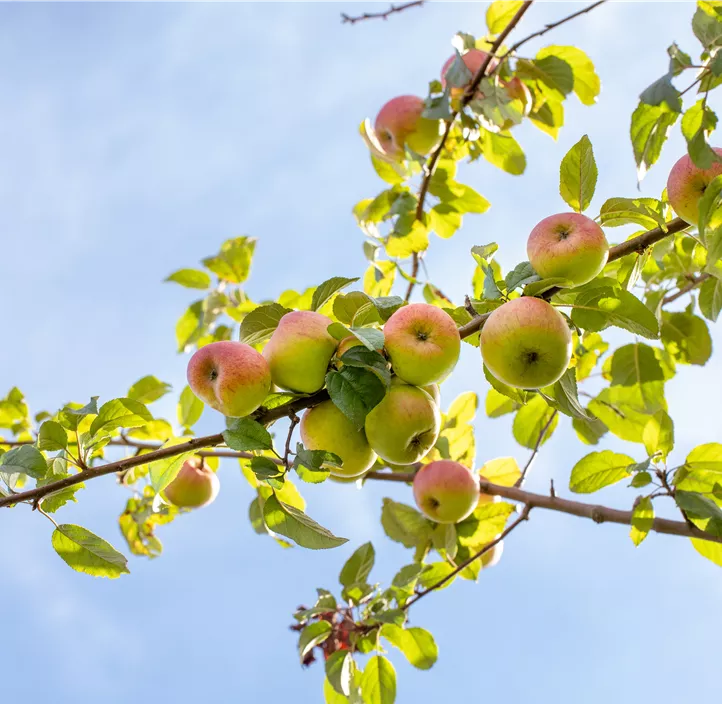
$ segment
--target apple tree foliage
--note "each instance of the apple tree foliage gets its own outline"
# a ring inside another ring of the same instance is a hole
[[[566,374],[552,386],[532,392],[506,387],[489,373],[481,374],[482,408],[492,425],[495,418],[512,414],[514,439],[534,454],[562,423],[571,424],[586,453],[564,478],[573,494],[593,494],[619,481],[630,486],[630,539],[639,545],[651,530],[687,535],[700,555],[722,566],[722,443],[710,442],[690,449],[682,466],[668,467],[667,458],[674,446],[674,423],[665,397],[665,383],[687,365],[705,365],[712,353],[709,326],[722,312],[722,175],[712,182],[701,201],[699,227],[693,228],[676,218],[663,191],[658,197],[618,196],[605,201],[598,213],[588,211],[598,177],[592,144],[585,135],[560,162],[560,196],[572,211],[587,212],[613,237],[615,227],[633,224],[637,230],[616,248],[602,274],[585,286],[557,289],[558,281],[540,279],[527,261],[503,273],[494,242],[479,242],[470,254],[476,264],[467,301],[451,301],[433,281],[421,280],[419,264],[435,240],[452,238],[467,218],[482,215],[490,205],[484,196],[457,179],[457,163],[482,161],[511,174],[523,174],[527,157],[515,138],[515,128],[525,120],[554,139],[563,127],[566,101],[596,102],[601,84],[590,58],[577,46],[546,45],[533,56],[521,57],[500,40],[513,31],[516,23],[531,3],[493,2],[486,13],[487,33],[481,37],[460,33],[451,40],[457,54],[475,46],[501,58],[498,68],[487,66],[476,93],[452,100],[450,89],[467,85],[474,78],[457,55],[445,91],[436,79],[430,82],[425,116],[444,121],[447,137],[429,159],[410,152],[394,164],[371,156],[371,163],[383,185],[378,193],[362,199],[352,209],[362,235],[366,262],[358,277],[335,276],[302,291],[282,290],[275,300],[255,301],[246,289],[257,241],[248,236],[227,240],[198,266],[173,272],[167,280],[193,291],[197,297],[176,322],[175,341],[178,353],[186,354],[215,340],[240,340],[260,350],[288,310],[319,310],[334,321],[329,330],[338,340],[352,333],[366,348],[355,348],[344,357],[344,366],[328,373],[325,390],[309,395],[273,392],[250,418],[228,419],[217,435],[198,437],[194,429],[205,408],[188,387],[179,390],[176,419],[158,417],[149,408],[173,389],[150,374],[130,385],[125,396],[101,402],[95,397],[32,414],[23,393],[15,386],[0,400],[0,507],[33,507],[55,522],[51,545],[71,568],[89,575],[116,578],[129,572],[127,558],[112,544],[83,527],[59,522],[64,505],[82,499],[85,482],[110,473],[134,494],[120,509],[119,528],[129,553],[154,559],[163,552],[158,533],[185,512],[160,500],[159,494],[189,457],[204,450],[205,461],[215,470],[230,471],[237,465],[254,493],[247,512],[253,530],[284,547],[330,549],[346,543],[305,513],[304,493],[329,479],[328,465],[339,458],[292,441],[297,412],[329,397],[356,424],[384,397],[389,381],[385,359],[378,351],[383,344],[383,323],[415,293],[448,312],[459,326],[469,354],[476,354],[485,315],[515,296],[543,296],[567,315],[574,333],[574,356]],[[392,704],[398,687],[388,648],[400,649],[413,667],[429,670],[437,659],[437,645],[428,630],[408,625],[408,608],[428,593],[450,586],[457,579],[477,581],[484,566],[483,554],[527,515],[535,497],[520,489],[521,470],[513,458],[486,459],[479,474],[509,500],[481,504],[467,520],[455,525],[436,525],[409,504],[384,498],[379,519],[387,536],[409,550],[406,560],[388,585],[375,583],[372,577],[376,548],[369,542],[357,548],[341,569],[335,591],[320,588],[313,604],[294,613],[300,659],[305,664],[320,660],[325,668],[324,694],[327,703]],[[699,45],[686,49],[673,44],[668,50],[668,72],[640,92],[639,103],[631,116],[630,140],[639,180],[656,164],[671,129],[679,125],[691,158],[702,169],[719,159],[709,145],[717,124],[709,93],[722,85],[722,2],[700,2],[693,8],[692,27]],[[446,458],[477,469],[473,424],[481,402],[476,392],[463,393],[443,413],[442,432],[423,462]],[[668,531],[655,521],[655,499],[673,496],[682,520]],[[413,468],[386,468],[381,461],[364,481],[391,479],[410,481]],[[525,111],[505,88],[513,77],[528,88],[531,103]],[[606,435],[629,442],[629,455],[603,449]],[[621,328],[628,340],[613,350],[604,334],[610,328]],[[578,391],[592,375],[603,382],[592,394]],[[273,432],[273,422],[291,418],[289,434]]]

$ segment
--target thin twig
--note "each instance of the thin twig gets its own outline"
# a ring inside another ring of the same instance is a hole
[[[418,253],[414,252],[412,256],[412,268],[410,276],[411,276],[404,299],[407,302],[409,302],[415,286],[417,282],[416,280],[418,275],[420,258]]]
[[[528,473],[537,455],[547,433],[558,413],[558,411],[554,410],[549,419],[540,432],[532,451],[532,452],[525,465],[519,478],[514,486],[519,488],[522,487]]]
[[[532,507],[525,504],[520,516],[492,541],[486,544],[483,548],[459,565],[443,578],[429,587],[417,593],[407,601],[402,610],[406,611],[414,604],[431,592],[437,590],[442,587],[459,573],[465,569],[501,542],[517,527],[523,522],[527,520]]]
[[[290,418],[290,423],[287,435],[283,459],[282,462],[288,472],[290,468],[289,465],[290,447],[293,434],[296,427],[300,421],[300,418],[294,413]]]
[[[712,275],[708,273],[702,273],[696,277],[692,277],[688,284],[682,287],[676,292],[665,297],[662,302],[662,305],[666,305],[674,301],[701,285],[705,280],[710,279]]]
[[[479,483],[482,493],[498,496],[519,503],[527,504],[532,507],[546,509],[593,520],[597,523],[614,523],[624,525],[631,525],[633,511],[626,511],[603,506],[564,499],[557,497],[533,493],[516,487],[508,487],[492,483],[482,478]],[[705,540],[722,544],[722,538],[682,522],[659,518],[655,518],[651,530],[658,533]],[[366,474],[364,479],[410,483],[415,476],[414,472],[403,473],[375,471]]]
[[[420,7],[424,4],[424,0],[415,0],[415,1],[404,3],[397,5],[391,5],[389,10],[383,12],[371,13],[364,13],[358,16],[350,16],[345,13],[341,13],[341,20],[342,24],[348,23],[352,25],[362,21],[373,19],[381,19],[385,20],[393,14],[402,12],[413,7]]]

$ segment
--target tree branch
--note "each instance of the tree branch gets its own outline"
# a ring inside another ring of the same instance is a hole
[[[523,522],[527,520],[532,507],[528,505],[525,505],[520,516],[511,524],[496,538],[487,544],[481,549],[455,568],[447,575],[436,583],[425,589],[417,593],[407,601],[402,610],[406,611],[414,604],[431,592],[442,587],[459,573],[469,566],[506,538],[509,534]]]
[[[546,509],[593,520],[597,523],[614,523],[624,525],[631,525],[632,511],[627,511],[550,496],[529,492],[516,487],[509,487],[495,484],[484,479],[480,479],[480,490],[484,493],[497,496],[535,508]],[[680,521],[659,518],[655,518],[651,530],[658,533],[706,540],[710,542],[722,543],[722,537],[718,537]],[[409,483],[413,481],[415,472],[395,472],[373,471],[365,474],[365,479]]]
[[[675,218],[665,224],[666,229],[655,228],[610,248],[608,261],[614,261],[630,254],[636,253],[641,254],[649,247],[669,236],[681,232],[691,226],[680,218]],[[478,316],[459,328],[460,336],[464,338],[474,334],[481,329],[490,315],[489,313]],[[550,298],[563,289],[555,287],[544,293],[544,298]]]
[[[39,499],[61,489],[66,488],[93,478],[123,471],[136,466],[204,448],[217,446],[223,443],[222,433],[192,439],[187,442],[125,459],[85,471],[41,487],[0,498],[0,507],[14,505],[23,501]],[[678,218],[666,223],[666,231],[657,227],[610,249],[609,262],[633,253],[642,253],[646,248],[667,237],[686,229],[690,225]],[[328,392],[324,389],[316,393],[270,409],[261,406],[251,417],[260,423],[266,425],[285,417],[290,417],[300,411],[318,404],[330,398]],[[489,314],[485,314],[477,317],[458,329],[462,338],[468,337],[481,329]],[[394,481],[391,477],[408,477],[409,475],[392,475],[375,472],[365,475],[370,478],[380,478],[379,473],[386,480]],[[700,535],[682,534],[688,537],[703,537],[708,540],[713,539],[699,530]],[[244,457],[243,453],[232,454],[218,456]],[[13,441],[0,441],[0,444],[11,444]],[[406,478],[397,481],[410,481]]]
[[[705,280],[710,279],[712,275],[708,273],[703,273],[696,277],[691,277],[689,283],[682,287],[676,292],[665,297],[662,302],[662,305],[666,305],[676,300],[702,284]]]
[[[389,10],[381,12],[371,13],[364,13],[358,16],[350,16],[345,13],[341,13],[341,20],[342,24],[348,23],[353,25],[358,22],[373,19],[381,19],[386,20],[393,14],[402,12],[413,7],[420,7],[424,4],[424,0],[415,0],[415,1],[404,3],[397,5],[391,5]]]

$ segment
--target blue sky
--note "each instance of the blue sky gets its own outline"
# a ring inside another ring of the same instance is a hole
[[[105,399],[122,395],[133,381],[150,372],[182,389],[186,359],[175,354],[173,327],[193,293],[161,281],[170,272],[212,253],[225,238],[247,233],[260,238],[248,291],[255,300],[316,284],[332,275],[356,275],[365,264],[350,208],[381,190],[356,127],[395,94],[423,92],[451,51],[449,40],[457,30],[483,34],[483,5],[436,3],[389,20],[342,27],[338,13],[368,10],[370,3],[227,4],[0,5],[0,58],[3,107],[0,111],[0,232],[0,295],[6,308],[0,391],[19,384],[35,410],[97,395]],[[132,575],[110,582],[71,572],[50,548],[50,524],[24,508],[2,512],[3,555],[0,576],[5,702],[116,703],[140,696],[183,702],[321,702],[321,669],[300,670],[289,625],[294,607],[312,600],[317,586],[334,588],[342,562],[359,543],[372,539],[379,555],[373,577],[386,583],[409,556],[384,537],[377,520],[383,495],[411,502],[409,489],[382,485],[306,487],[310,515],[351,542],[334,552],[284,551],[253,533],[245,517],[252,492],[231,463],[222,472],[222,492],[213,507],[185,516],[161,532],[166,552],[156,561],[131,560]],[[502,562],[476,584],[458,583],[415,607],[412,620],[435,634],[441,655],[432,672],[417,672],[394,653],[401,704],[440,698],[567,703],[630,700],[687,701],[718,693],[717,624],[722,574],[681,539],[652,536],[636,550],[623,529],[538,511],[508,542]],[[524,177],[509,176],[480,161],[459,174],[493,203],[488,214],[469,217],[453,241],[434,240],[428,260],[432,281],[457,300],[467,292],[473,268],[469,247],[497,240],[506,268],[523,259],[527,233],[540,218],[565,207],[558,195],[558,163],[571,145],[588,132],[601,173],[593,210],[607,198],[637,192],[627,125],[640,91],[667,69],[666,47],[674,40],[694,56],[699,48],[689,29],[693,3],[612,3],[530,46],[577,43],[591,55],[603,82],[599,104],[589,109],[571,101],[558,143],[527,125],[516,133],[530,160]],[[682,369],[666,390],[676,427],[677,460],[698,443],[720,440],[719,415],[706,391],[722,379],[722,363],[713,359],[706,367]],[[80,503],[62,511],[62,521],[82,524],[123,548],[116,520],[126,498],[111,480],[90,482]],[[537,462],[528,488],[546,491],[551,476],[564,488],[571,466],[586,453],[564,422]],[[509,418],[477,422],[477,460],[528,454],[511,438]],[[445,406],[464,389],[487,392],[477,351],[465,345],[459,368],[442,389]],[[677,132],[642,187],[643,195],[657,195],[683,146]],[[520,36],[576,8],[569,3],[539,3],[526,15]],[[621,487],[598,495],[603,502],[628,508],[633,494]],[[219,417],[206,412],[199,428],[210,432],[219,427]],[[171,399],[153,407],[157,414],[174,415]]]

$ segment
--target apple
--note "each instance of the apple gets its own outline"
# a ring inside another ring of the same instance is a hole
[[[355,335],[351,335],[342,339],[339,343],[335,354],[337,361],[338,359],[336,366],[340,369],[344,364],[340,361],[344,354],[350,350],[351,348],[364,345]],[[377,351],[383,354],[383,347],[379,347]]]
[[[488,52],[473,48],[462,55],[462,60],[467,69],[471,72],[473,78],[486,60],[488,56]],[[444,90],[447,84],[446,77],[447,72],[457,57],[454,53],[444,64],[441,71],[441,83]],[[460,98],[464,94],[466,86],[460,87],[451,86],[451,96],[455,98]],[[487,69],[487,74],[493,70],[498,63],[498,59],[492,58]],[[478,92],[477,97],[483,97],[482,93]]]
[[[413,483],[413,494],[417,505],[423,514],[435,522],[453,524],[463,520],[473,512],[479,501],[479,486],[478,479],[471,470],[459,463],[451,460],[438,460],[425,465],[416,473]]]
[[[358,430],[345,415],[329,399],[305,411],[300,424],[300,433],[303,444],[308,450],[325,450],[340,456],[343,467],[327,466],[332,474],[344,478],[356,478],[368,471],[376,460],[376,455],[369,444],[363,429]]]
[[[569,282],[560,286],[577,286],[587,283],[596,277],[603,269],[608,259],[609,247],[602,228],[591,219],[580,213],[571,212],[557,214],[544,218],[532,230],[527,243],[527,253],[532,267],[543,278],[564,278]]]
[[[458,360],[460,352],[460,336],[455,323],[449,315],[438,307],[423,303],[416,303],[397,309],[384,325],[385,348],[395,374],[407,383],[422,386],[442,381],[452,372]]]
[[[441,398],[440,392],[440,388],[438,384],[433,383],[420,387],[429,394],[434,401],[436,405],[440,408]]]
[[[425,107],[423,98],[410,95],[403,95],[392,99],[383,106],[377,115],[374,126],[376,137],[385,155],[391,159],[401,161],[405,159],[405,147],[408,146],[412,151],[422,155],[427,155],[437,147],[441,140],[441,121],[424,118],[422,114]]]
[[[572,351],[572,335],[565,319],[555,308],[542,299],[531,297],[519,297],[508,302],[493,311],[482,328],[480,338],[482,359],[493,376],[507,385],[524,389],[536,389],[555,383],[565,372],[570,362]]]
[[[709,169],[701,169],[696,167],[687,153],[675,163],[670,172],[667,183],[667,193],[670,204],[678,216],[690,224],[696,225],[699,219],[698,208],[699,201],[711,181],[722,173],[722,161],[715,161]],[[714,152],[722,158],[722,148],[714,148]]]
[[[430,396],[420,388],[405,384],[396,384],[391,386],[383,400],[370,411],[366,417],[365,425],[366,435],[373,450],[385,461],[398,465],[409,465],[422,459],[434,445],[439,435],[441,422],[440,411]]]
[[[230,417],[243,417],[255,411],[263,402],[270,391],[272,383],[269,365],[261,354],[248,345],[233,341],[219,341],[208,344],[196,351],[189,361],[187,369],[187,378],[190,388],[197,397],[211,407]]]
[[[201,457],[193,457],[185,462],[176,476],[165,488],[162,493],[165,499],[177,507],[186,508],[197,508],[208,505],[214,501],[220,489],[220,482],[215,472],[205,465]]]
[[[327,331],[332,322],[328,317],[313,311],[292,311],[283,316],[263,351],[263,355],[268,362],[273,382],[281,388],[300,393],[314,393],[323,387],[327,370],[338,343]]]

